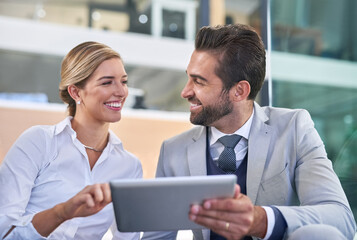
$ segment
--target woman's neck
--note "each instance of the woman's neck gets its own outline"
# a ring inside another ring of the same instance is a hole
[[[105,147],[107,145],[109,134],[108,129],[109,131],[109,123],[102,124],[96,123],[90,123],[89,121],[83,122],[85,121],[79,121],[74,117],[71,122],[72,128],[76,133],[77,135],[77,139],[84,145],[88,147],[87,149],[91,149],[92,148],[98,151],[102,151]]]

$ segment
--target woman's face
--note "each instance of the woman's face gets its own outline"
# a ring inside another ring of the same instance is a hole
[[[84,88],[78,91],[82,103],[77,106],[76,114],[84,115],[86,121],[95,121],[103,123],[116,122],[121,119],[121,111],[127,96],[128,96],[127,75],[122,62],[119,58],[112,58],[101,63],[88,80]]]

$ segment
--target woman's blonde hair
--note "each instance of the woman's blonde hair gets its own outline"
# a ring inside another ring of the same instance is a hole
[[[62,62],[61,73],[61,80],[59,86],[59,93],[61,98],[63,102],[68,104],[68,110],[70,116],[74,116],[76,112],[76,104],[74,100],[70,95],[68,91],[68,86],[73,85],[77,86],[79,88],[84,88],[86,83],[89,78],[102,62],[112,58],[117,58],[121,59],[120,55],[115,51],[109,47],[103,44],[96,42],[91,41],[82,43],[72,49],[64,58]]]

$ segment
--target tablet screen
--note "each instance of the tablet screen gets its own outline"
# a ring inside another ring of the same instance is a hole
[[[161,231],[193,229],[202,229],[203,227],[189,220],[188,215],[191,204],[201,204],[203,200],[212,198],[233,197],[236,181],[236,175],[213,175],[211,176],[197,176],[171,177],[151,179],[143,179],[115,180],[110,182],[114,209],[118,230],[122,232]]]

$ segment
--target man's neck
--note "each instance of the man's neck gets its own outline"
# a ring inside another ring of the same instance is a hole
[[[227,134],[231,134],[235,132],[243,126],[248,120],[251,116],[253,112],[253,102],[252,100],[251,104],[247,104],[239,106],[233,110],[231,114],[225,116],[211,125],[212,126],[216,128],[221,132]]]

